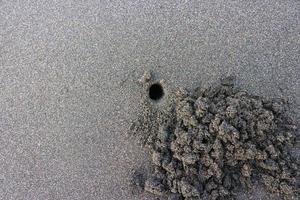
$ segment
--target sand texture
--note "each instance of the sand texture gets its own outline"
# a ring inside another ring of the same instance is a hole
[[[58,200],[154,200],[156,196],[148,194],[133,195],[129,186],[132,169],[150,170],[151,162],[146,151],[134,141],[128,139],[125,134],[131,120],[135,120],[140,111],[141,89],[136,82],[146,69],[154,71],[155,80],[165,79],[166,85],[174,87],[182,87],[191,90],[200,85],[207,86],[213,84],[222,77],[234,74],[238,77],[238,86],[251,94],[268,97],[287,98],[292,102],[294,115],[299,119],[300,107],[300,37],[300,4],[299,0],[224,1],[220,0],[207,2],[187,1],[102,1],[91,0],[83,1],[64,0],[50,1],[31,1],[0,1],[0,199],[9,200],[21,199],[38,200],[43,199]],[[260,188],[254,189],[255,195],[244,197],[255,199],[268,199],[262,195],[266,193]]]
[[[132,181],[133,189],[141,192],[148,192],[171,200],[222,199],[239,199],[239,193],[248,193],[254,185],[260,185],[270,194],[275,194],[284,199],[296,199],[299,195],[300,161],[294,151],[299,149],[300,142],[296,120],[291,117],[288,99],[274,99],[252,95],[242,90],[235,84],[236,80],[235,76],[224,77],[220,82],[207,88],[199,86],[193,92],[181,88],[176,91],[163,92],[166,85],[163,81],[156,81],[151,79],[151,74],[147,71],[141,80],[144,90],[148,91],[142,99],[142,111],[137,120],[132,123],[129,134],[138,138],[142,147],[149,151],[153,167],[152,172],[143,174],[138,170],[133,174]],[[159,104],[165,104],[164,108]]]

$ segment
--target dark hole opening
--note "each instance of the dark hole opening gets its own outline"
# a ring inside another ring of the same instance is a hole
[[[157,100],[161,99],[164,95],[164,93],[163,89],[161,85],[157,83],[156,83],[152,85],[151,85],[149,89],[149,97],[153,100]]]
[[[207,144],[208,143],[208,139],[204,138],[203,137],[202,142],[203,144]]]

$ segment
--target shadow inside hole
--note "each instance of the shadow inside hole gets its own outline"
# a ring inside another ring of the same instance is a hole
[[[202,142],[204,144],[206,144],[210,141],[208,139],[204,138],[203,137]]]
[[[164,92],[163,87],[158,83],[154,83],[156,84],[151,85],[149,89],[149,98],[156,101],[160,99],[164,96]]]

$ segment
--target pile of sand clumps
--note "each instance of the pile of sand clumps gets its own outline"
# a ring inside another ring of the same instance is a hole
[[[253,184],[258,182],[265,186],[267,191],[278,194],[283,198],[290,199],[299,197],[299,161],[289,151],[300,143],[296,134],[297,127],[289,115],[285,100],[269,100],[265,98],[249,94],[234,86],[235,78],[231,76],[221,80],[220,84],[207,88],[197,88],[193,93],[183,89],[167,95],[164,109],[154,106],[155,102],[148,99],[147,95],[143,95],[143,114],[131,125],[130,134],[136,136],[144,147],[148,149],[151,155],[153,166],[153,174],[144,179],[134,177],[134,184],[148,192],[165,197],[170,200],[223,199],[229,199],[234,198],[237,191],[250,189]],[[146,73],[141,81],[145,89],[153,82],[149,73]]]

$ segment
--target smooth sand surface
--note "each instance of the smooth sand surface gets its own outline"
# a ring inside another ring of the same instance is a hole
[[[115,200],[156,199],[150,195],[133,196],[127,185],[131,169],[148,166],[147,154],[133,141],[126,139],[125,134],[130,119],[134,119],[139,111],[138,103],[140,91],[135,81],[142,75],[145,69],[151,69],[158,78],[163,78],[173,86],[181,86],[192,88],[200,83],[206,85],[218,80],[223,75],[236,74],[241,87],[256,94],[273,97],[288,97],[294,102],[295,112],[299,118],[300,101],[300,0],[222,1],[209,1],[203,4],[196,1],[147,1],[116,3],[92,0],[88,1],[68,1],[0,1],[0,172],[0,200],[27,199],[33,200],[48,199],[71,200],[88,199]]]

